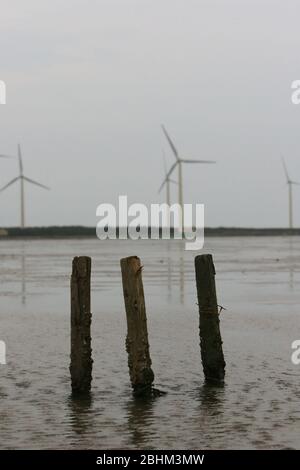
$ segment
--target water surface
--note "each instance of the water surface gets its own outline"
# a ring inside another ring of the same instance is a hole
[[[220,316],[226,363],[226,381],[224,387],[205,386],[200,358],[197,307],[193,264],[194,252],[186,252],[181,241],[122,241],[72,240],[0,241],[0,339],[7,343],[7,365],[0,365],[0,445],[1,449],[88,448],[192,449],[271,448],[300,448],[300,367],[291,363],[291,342],[300,338],[299,308],[300,300],[300,238],[271,237],[207,238],[204,252],[212,253],[215,261],[218,303],[226,308]],[[156,387],[168,392],[166,396],[146,401],[132,399],[125,348],[126,324],[119,264],[120,257],[137,254],[142,258],[150,347]],[[92,274],[92,341],[94,364],[91,398],[84,400],[73,400],[70,394],[69,361],[70,344],[69,281],[72,256],[89,255],[93,259]]]

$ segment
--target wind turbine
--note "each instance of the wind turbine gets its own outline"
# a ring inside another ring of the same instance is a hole
[[[209,164],[216,163],[215,161],[207,160],[198,160],[184,159],[180,157],[178,152],[175,146],[167,132],[164,126],[162,124],[162,129],[165,136],[171,148],[176,160],[174,164],[171,167],[165,178],[164,183],[167,178],[171,175],[174,169],[178,166],[178,193],[179,205],[181,208],[181,222],[180,227],[182,228],[184,221],[184,215],[183,194],[183,190],[182,167],[182,163],[192,164],[196,163],[197,164],[205,164],[205,163]]]
[[[300,185],[300,183],[298,182],[296,182],[290,179],[285,161],[282,155],[282,161],[285,174],[288,186],[289,198],[289,228],[292,229],[293,227],[293,198],[292,189],[293,185]]]
[[[169,208],[170,206],[170,183],[178,184],[177,183],[177,182],[171,179],[170,176],[167,171],[166,160],[164,151],[163,150],[164,169],[165,175],[165,179],[161,185],[158,192],[160,193],[164,186],[165,184],[166,186],[166,202]]]
[[[21,207],[21,228],[25,228],[25,209],[24,188],[24,182],[27,181],[27,182],[43,188],[48,190],[51,189],[27,177],[23,174],[23,169],[22,156],[20,144],[18,144],[18,150],[19,172],[19,176],[18,176],[13,179],[3,187],[0,190],[1,193],[3,191],[11,185],[18,181],[20,181],[20,185]]]

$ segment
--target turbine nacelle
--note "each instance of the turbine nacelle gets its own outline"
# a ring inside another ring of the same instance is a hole
[[[173,171],[178,167],[178,176],[179,182],[178,180],[179,196],[179,204],[181,207],[183,213],[183,191],[182,172],[181,168],[182,164],[212,164],[217,162],[210,160],[205,160],[193,159],[181,158],[177,149],[174,144],[165,127],[162,124],[162,130],[168,142],[176,161],[174,163],[166,174],[165,178],[160,187],[159,193],[163,187],[165,183],[167,183]]]

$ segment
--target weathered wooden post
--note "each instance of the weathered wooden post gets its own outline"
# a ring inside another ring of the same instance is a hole
[[[200,255],[195,258],[195,268],[199,310],[200,322],[200,338],[201,356],[204,373],[206,380],[223,381],[225,374],[225,364],[222,346],[222,342],[219,324],[219,315],[216,292],[215,281],[215,270],[212,255],[208,254],[206,255]]]
[[[154,380],[154,374],[151,368],[151,361],[149,349],[146,312],[144,294],[142,279],[142,266],[139,258],[135,256],[131,256],[120,260],[122,275],[123,289],[126,313],[127,321],[127,329],[126,348],[128,355],[128,363],[131,382],[134,394],[139,395],[147,395],[152,393],[152,384]]]
[[[72,389],[73,393],[86,393],[90,391],[92,376],[92,365],[93,361],[91,355],[91,319],[92,315],[90,309],[91,308],[90,295],[91,261],[90,257],[82,256],[73,258],[72,268],[71,285],[71,361],[70,368]]]

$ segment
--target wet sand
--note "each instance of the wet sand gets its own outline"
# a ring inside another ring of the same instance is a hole
[[[193,262],[196,253],[184,251],[184,243],[180,241],[102,241],[89,239],[71,240],[1,240],[0,245],[0,339],[7,343],[7,365],[0,365],[0,445],[1,449],[38,448],[118,448],[165,449],[300,448],[299,426],[300,422],[300,367],[291,363],[291,342],[300,338],[299,310],[300,298],[300,237],[243,237],[207,238],[203,252],[212,252],[215,261],[218,303],[227,309],[221,313],[221,328],[227,365],[225,387],[205,386],[200,359],[196,297]],[[156,378],[155,386],[169,393],[154,400],[137,402],[131,396],[125,348],[126,324],[119,264],[119,258],[133,254],[140,256],[144,265],[143,275],[146,300],[151,357]],[[69,280],[72,258],[76,255],[88,255],[93,257],[92,275],[93,349],[94,367],[91,399],[83,401],[73,400],[70,395],[69,362]]]

